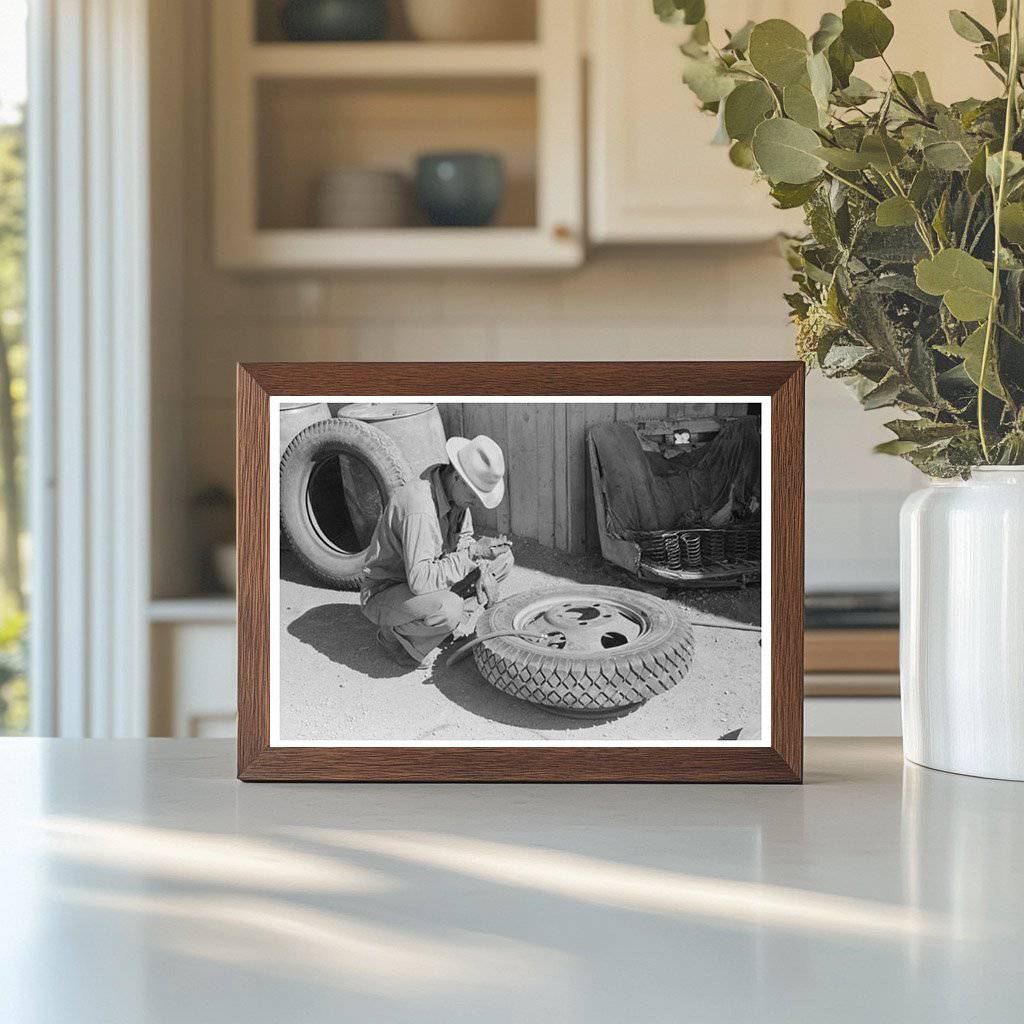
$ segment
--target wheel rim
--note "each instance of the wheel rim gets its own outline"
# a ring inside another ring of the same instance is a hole
[[[644,611],[623,600],[556,593],[531,603],[519,611],[513,619],[513,628],[518,631],[527,631],[545,638],[547,648],[577,654],[594,654],[627,649],[648,634],[652,627],[650,618]]]

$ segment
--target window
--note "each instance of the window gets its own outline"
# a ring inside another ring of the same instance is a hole
[[[27,411],[25,321],[25,255],[26,247],[25,194],[26,26],[27,4],[22,0],[0,0],[0,734],[24,733],[29,728],[29,701],[27,663],[27,625],[26,560],[29,556],[25,517],[25,470],[24,443]]]

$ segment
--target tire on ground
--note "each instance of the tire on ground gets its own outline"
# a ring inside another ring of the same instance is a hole
[[[338,417],[311,424],[294,437],[282,456],[280,466],[280,516],[282,530],[296,556],[309,572],[326,585],[339,589],[357,589],[369,550],[345,551],[327,539],[314,520],[307,497],[314,471],[326,460],[346,455],[358,459],[369,472],[384,498],[408,480],[411,471],[393,439],[369,424],[353,419]]]
[[[680,606],[642,592],[612,587],[573,586],[557,589],[566,596],[617,601],[635,609],[650,624],[647,632],[631,644],[592,654],[546,648],[521,638],[505,636],[483,641],[474,651],[476,664],[484,679],[508,695],[570,715],[610,714],[640,704],[679,683],[690,669],[694,648],[693,631]],[[478,635],[515,629],[515,616],[530,604],[550,594],[552,588],[541,588],[513,596],[484,611],[475,629]]]

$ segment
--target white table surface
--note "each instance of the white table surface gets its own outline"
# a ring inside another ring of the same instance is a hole
[[[1024,785],[945,775],[902,763],[897,740],[809,740],[805,786],[243,785],[233,780],[233,745],[223,741],[7,741],[0,743],[0,1021],[21,1024],[290,1022],[664,1022],[1008,1022],[1024,1013]]]

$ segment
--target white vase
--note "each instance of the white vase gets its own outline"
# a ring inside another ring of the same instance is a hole
[[[936,481],[908,497],[901,512],[901,595],[900,658],[904,753],[909,760],[925,766],[962,774],[1024,781],[1024,467],[976,468],[970,480]]]

